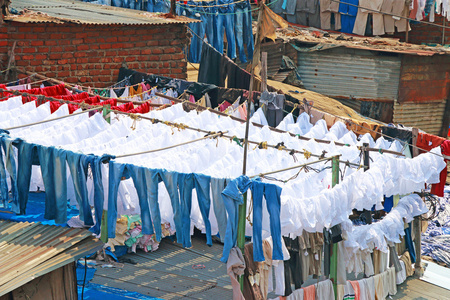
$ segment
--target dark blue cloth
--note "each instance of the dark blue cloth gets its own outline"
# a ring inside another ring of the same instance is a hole
[[[413,263],[415,263],[416,259],[414,244],[411,235],[411,223],[409,223],[407,228],[405,228],[405,238],[406,248],[407,248],[410,255],[411,261]]]
[[[395,196],[391,196],[389,197],[385,197],[384,200],[384,206],[383,210],[386,212],[390,212],[392,210],[393,206],[393,197]]]

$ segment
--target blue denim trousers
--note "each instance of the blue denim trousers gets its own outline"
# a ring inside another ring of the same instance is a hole
[[[21,212],[18,203],[16,165],[14,157],[14,153],[13,146],[14,140],[8,136],[0,133],[0,197],[3,203],[3,206],[6,207],[9,199],[9,189],[7,183],[6,171],[8,171],[10,177],[11,183],[12,205],[12,211],[17,213]],[[2,149],[4,153],[4,159],[3,161],[2,154]],[[5,164],[2,162],[5,161]]]
[[[206,237],[207,241],[207,245],[212,246],[211,225],[210,226],[209,216],[211,204],[210,189],[211,177],[206,175],[200,174],[194,174],[194,182],[198,201],[200,210],[205,226]]]
[[[202,40],[195,35],[196,34],[202,38],[205,34],[205,27],[202,21],[197,23],[192,23],[188,25],[189,27],[195,34],[191,37],[191,41],[189,49],[189,53],[188,58],[189,62],[194,63],[200,63],[202,44]]]
[[[226,210],[228,214],[228,219],[226,231],[222,258],[221,259],[222,262],[226,263],[228,259],[229,254],[232,248],[236,245],[237,237],[239,210],[239,205],[243,204],[243,195],[251,185],[252,181],[246,176],[241,176],[237,178],[230,181],[226,187],[222,192],[222,197],[224,204]]]
[[[244,45],[247,47],[248,59],[252,60],[253,56],[254,44],[253,38],[252,27],[251,11],[247,8],[243,9],[244,8],[236,8],[235,20],[236,42],[237,49],[239,54],[239,58],[242,63],[247,62],[247,56],[245,52]]]
[[[18,150],[18,163],[17,176],[18,198],[18,206],[19,210],[15,213],[24,214],[26,213],[26,208],[28,200],[32,168],[32,163],[38,161],[37,150],[37,145],[24,142],[23,140],[18,140],[17,146]]]
[[[265,196],[267,209],[269,213],[270,224],[270,228],[273,244],[273,252],[272,259],[277,260],[283,260],[281,236],[280,210],[281,206],[281,200],[280,198],[282,189],[276,185],[263,183],[255,180],[252,185],[253,209],[253,251],[254,261],[263,261],[265,260],[263,252],[262,233],[262,204],[263,196]]]
[[[222,242],[224,242],[227,224],[227,214],[223,199],[221,193],[225,188],[227,183],[227,179],[211,178],[211,191],[213,206],[214,213],[218,224],[219,235]]]
[[[148,0],[146,6],[146,10],[149,12],[154,12],[154,0]]]
[[[105,196],[102,178],[102,173],[101,168],[102,164],[107,162],[115,157],[106,154],[100,157],[92,155],[87,155],[82,157],[80,161],[83,167],[86,174],[89,166],[91,167],[94,189],[94,200],[95,220],[96,222],[94,226],[89,230],[98,235],[100,233],[101,229],[102,218],[104,206]]]
[[[224,42],[224,31],[227,39],[228,46],[227,51],[227,56],[232,59],[236,58],[236,46],[234,30],[234,16],[230,14],[225,15],[219,14],[216,19],[215,25],[217,34],[215,38],[214,47],[218,51],[223,54]]]
[[[129,8],[132,9],[138,10],[142,10],[142,0],[128,0],[129,2]]]
[[[161,239],[161,219],[157,200],[158,194],[159,172],[156,170],[152,170],[127,164],[121,164],[110,161],[109,164],[109,184],[108,207],[108,237],[112,238],[115,237],[116,222],[118,214],[117,211],[117,199],[120,182],[123,177],[132,179],[138,194],[139,201],[141,208],[142,232],[144,234],[151,234],[156,233],[156,238],[159,242]],[[156,214],[152,217],[150,210]],[[153,228],[153,222],[155,222],[155,231]]]
[[[188,174],[180,173],[178,177],[178,183],[180,195],[181,210],[182,228],[182,242],[183,246],[188,248],[192,246],[191,242],[190,229],[191,224],[190,215],[191,210],[192,206],[192,191],[194,187],[194,174]]]
[[[54,147],[48,147],[37,145],[35,148],[37,152],[41,169],[42,176],[45,188],[46,200],[44,218],[51,220],[55,220],[56,223],[61,224],[67,222],[67,181],[66,158],[66,151],[62,149],[58,149]],[[31,164],[29,168],[31,169]]]
[[[166,170],[161,170],[160,174],[167,190],[170,198],[173,212],[174,216],[174,220],[176,233],[177,242],[183,244],[183,237],[181,208],[180,197],[178,189],[178,177],[179,173],[175,172],[171,172]]]
[[[122,0],[111,0],[111,2],[112,6],[119,7],[123,7],[123,3],[124,4]]]
[[[71,151],[66,151],[67,161],[72,177],[76,199],[79,207],[80,213],[80,218],[84,223],[86,225],[94,225],[91,209],[89,203],[87,185],[86,186],[87,178],[87,174],[85,169],[81,161],[84,155],[80,153],[76,153]]]

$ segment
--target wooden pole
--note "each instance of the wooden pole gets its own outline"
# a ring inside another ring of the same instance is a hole
[[[405,31],[405,42],[408,43],[409,39],[409,19],[405,19],[405,26],[406,24]],[[410,13],[409,8],[409,6],[407,9],[407,16],[408,18]]]
[[[338,255],[338,245],[337,243],[333,243],[331,256],[330,261],[331,259],[330,266],[330,280],[332,281],[334,290],[335,298],[337,297],[337,277]],[[332,187],[333,187],[339,183],[339,156],[336,156],[332,157]]]
[[[441,45],[445,45],[445,35],[446,27],[445,29],[446,21],[446,17],[443,17],[443,21],[442,36],[442,40]]]
[[[262,52],[261,55],[261,92],[263,92],[267,90],[267,52]]]
[[[362,152],[363,150],[363,160],[364,166],[367,168],[364,168],[364,171],[367,171],[370,167],[370,153],[368,149],[369,145],[368,143],[363,143]],[[371,224],[372,222],[372,218],[371,211],[363,209],[363,215],[365,216],[367,224]]]
[[[255,77],[255,68],[259,61],[259,57],[260,45],[259,36],[261,28],[262,15],[263,11],[263,1],[259,1],[259,7],[257,29],[255,37],[255,46],[253,55],[253,59],[251,67],[251,79],[249,89],[249,95],[247,101],[247,117],[245,131],[244,146],[243,165],[243,169],[242,174],[246,175],[248,145],[249,128],[250,122],[250,117],[251,103],[253,100],[252,93],[253,95],[253,88]],[[239,207],[238,226],[237,245],[241,251],[244,256],[246,215],[247,197],[247,191],[243,196],[243,203]],[[239,280],[242,292],[243,290],[243,281],[244,277],[240,275]]]
[[[414,246],[416,255],[415,268],[415,274],[419,276],[419,277],[423,275],[423,270],[421,262],[421,225],[420,216],[415,216],[413,222],[413,228],[415,237],[414,242]],[[418,132],[418,128],[413,128],[412,131],[412,144],[415,146],[417,145],[418,136],[419,130]],[[415,147],[414,147],[413,146],[412,156],[415,157],[419,155],[419,149]]]

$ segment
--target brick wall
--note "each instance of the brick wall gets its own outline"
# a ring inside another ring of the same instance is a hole
[[[421,23],[416,24],[411,24],[411,30],[409,33],[408,43],[419,44],[426,43],[435,44],[441,44],[442,40],[442,31],[443,29],[439,27]],[[446,29],[445,33],[444,44],[450,44],[450,29]],[[434,24],[443,25],[443,17],[439,15],[436,15]],[[393,36],[400,39],[400,41],[405,41],[405,32],[400,33],[395,33]],[[449,26],[449,22],[446,22],[446,26],[450,27]],[[428,17],[423,20],[428,22]]]
[[[31,24],[16,22],[5,22],[0,28],[0,58],[4,69],[8,61],[8,51],[16,40],[15,56],[16,66],[70,83],[86,84],[90,83],[94,86],[103,87],[114,83],[117,79],[119,69],[124,62],[130,68],[138,71],[185,79],[186,75],[186,62],[184,58],[183,50],[187,42],[186,33],[187,29],[184,24],[175,24],[144,26],[131,26],[113,25],[109,26],[62,24]]]

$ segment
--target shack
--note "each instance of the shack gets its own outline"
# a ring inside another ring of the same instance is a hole
[[[279,47],[278,56],[285,55],[297,62],[298,70],[305,88],[336,99],[365,116],[387,123],[400,123],[406,126],[418,127],[429,133],[444,136],[448,134],[450,107],[448,103],[450,84],[450,51],[442,47],[431,47],[424,45],[415,45],[403,43],[395,39],[360,37],[297,27],[291,27],[277,32],[278,39],[276,44],[269,42],[262,46],[262,51]],[[273,63],[280,65],[281,59],[274,62],[268,61],[269,74],[274,68]]]
[[[56,226],[45,225],[37,223],[23,222],[16,222],[5,220],[0,220],[0,243],[1,247],[0,254],[2,258],[0,264],[1,275],[0,284],[0,300],[25,299],[47,299],[51,300],[70,299],[78,299],[77,284],[75,265],[76,260],[102,248],[103,243],[93,237],[91,232],[85,229],[80,229]]]

